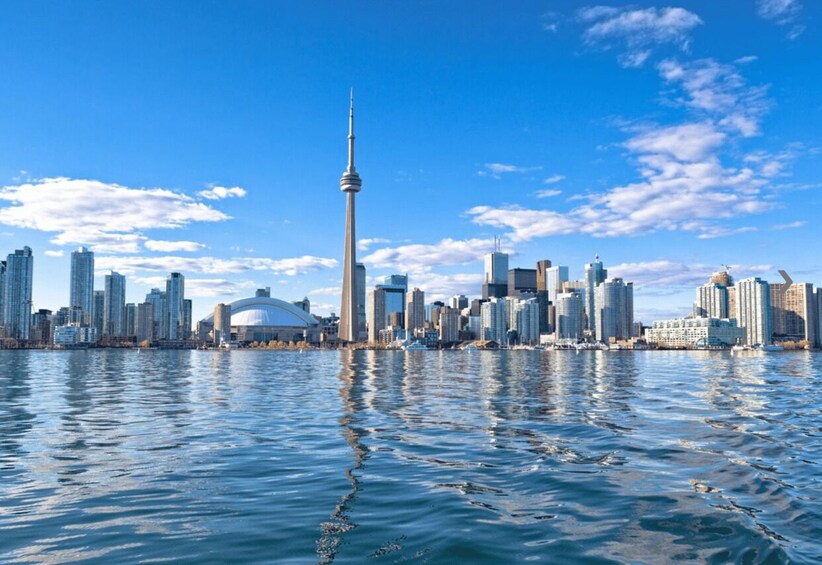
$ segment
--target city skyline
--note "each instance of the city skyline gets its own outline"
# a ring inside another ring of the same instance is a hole
[[[583,279],[582,269],[598,252],[612,276],[635,282],[636,320],[648,321],[690,312],[694,289],[728,262],[738,280],[752,275],[775,281],[777,265],[804,281],[822,284],[822,272],[808,243],[821,235],[807,212],[819,203],[814,157],[819,151],[820,111],[812,95],[821,85],[809,63],[819,51],[818,5],[797,5],[777,17],[762,2],[728,10],[703,2],[681,2],[668,9],[648,2],[597,10],[572,2],[554,6],[525,2],[516,12],[480,2],[465,22],[459,5],[411,10],[396,3],[362,12],[361,29],[340,31],[334,22],[342,8],[329,4],[325,13],[292,7],[273,14],[261,6],[196,14],[192,30],[173,38],[174,22],[192,14],[182,7],[134,18],[61,7],[44,17],[37,2],[0,18],[11,47],[0,52],[11,73],[0,100],[10,111],[0,141],[0,246],[5,254],[29,245],[35,252],[34,307],[54,310],[69,303],[69,254],[83,244],[96,252],[96,290],[111,270],[128,275],[126,302],[138,303],[173,270],[186,274],[186,295],[195,298],[193,320],[202,319],[219,302],[227,303],[268,285],[284,301],[308,296],[317,312],[339,311],[344,214],[335,178],[345,158],[340,146],[348,88],[358,90],[359,166],[370,184],[358,208],[359,258],[368,268],[368,288],[392,273],[409,273],[410,285],[424,290],[428,302],[457,294],[480,295],[483,258],[501,235],[503,251],[512,252],[510,267],[530,267],[541,258],[571,268],[570,279]],[[197,31],[234,35],[241,26],[246,36],[235,45],[193,60],[185,45]],[[124,25],[146,33],[153,18],[160,23],[150,32],[166,50],[117,39]],[[81,23],[104,33],[57,50],[52,47]],[[314,35],[319,39],[304,54],[293,46]],[[39,34],[26,35],[38,20]]]

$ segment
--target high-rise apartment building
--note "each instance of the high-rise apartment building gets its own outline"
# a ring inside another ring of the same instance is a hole
[[[440,318],[439,323],[439,340],[444,343],[455,342],[459,340],[459,327],[460,317],[459,312],[457,309],[449,307],[442,307],[439,314]]]
[[[356,263],[357,306],[358,310],[358,329],[359,327],[358,341],[364,341],[368,339],[367,329],[366,308],[366,284],[367,278],[365,265],[361,263]]]
[[[158,288],[154,288],[145,296],[145,302],[152,305],[152,311],[154,319],[154,327],[153,331],[154,339],[166,339],[167,337],[165,333],[166,326],[163,322],[163,318],[165,310],[166,293]]]
[[[70,289],[70,301],[69,306],[82,308],[84,319],[84,325],[92,324],[94,285],[94,253],[85,247],[81,247],[71,254]]]
[[[623,340],[631,338],[633,333],[633,284],[624,282],[621,278],[613,278],[596,285],[594,313],[596,322],[595,333],[597,340],[607,343],[613,339],[618,340]]]
[[[724,285],[714,282],[710,282],[697,288],[696,293],[696,298],[694,306],[694,315],[697,317],[705,317],[721,319],[726,319],[731,317],[729,309],[728,288]]]
[[[136,304],[132,303],[127,303],[125,306],[125,326],[124,335],[132,336],[136,336],[137,313],[137,309]]]
[[[486,340],[493,340],[500,344],[504,344],[506,340],[507,327],[506,326],[506,312],[505,308],[506,302],[504,299],[494,297],[483,303],[481,307],[481,339]]]
[[[425,311],[424,292],[418,288],[414,288],[407,296],[405,323],[410,336],[413,335],[414,331],[423,329],[425,326]]]
[[[585,315],[584,312],[584,301],[581,293],[575,292],[565,292],[557,294],[555,315],[556,323],[556,337],[560,340],[578,340],[583,336]]]
[[[165,328],[162,337],[163,339],[174,340],[186,339],[183,329],[184,320],[185,278],[180,272],[173,272],[166,278],[166,286],[163,316],[163,324]]]
[[[392,313],[398,313],[404,316],[406,305],[406,297],[408,285],[408,280],[407,275],[403,275],[394,274],[385,277],[383,284],[376,285],[385,291],[385,327],[389,327],[389,318]]]
[[[597,322],[595,312],[595,307],[596,287],[607,279],[607,272],[597,254],[594,261],[585,265],[585,281],[586,285],[585,302],[586,300],[585,308],[588,330],[596,331]]]
[[[780,270],[779,274],[783,277],[784,283],[770,283],[771,319],[771,325],[772,337],[782,339],[797,341],[807,341],[812,345],[816,342],[817,324],[817,311],[813,285],[808,283],[795,283],[784,270]]]
[[[0,330],[2,330],[4,326],[4,319],[5,290],[7,263],[6,261],[0,261]],[[0,336],[4,335],[2,331],[0,331]]]
[[[138,342],[147,341],[151,342],[155,339],[154,328],[155,328],[154,319],[154,306],[150,303],[146,302],[137,305],[136,338]]]
[[[461,311],[469,306],[469,302],[468,298],[464,295],[456,295],[449,298],[448,306],[457,310],[461,312]]]
[[[8,255],[6,262],[5,281],[3,288],[3,320],[5,336],[26,342],[30,336],[32,305],[33,259],[32,250],[27,246]]]
[[[559,292],[562,292],[563,284],[569,280],[569,270],[567,266],[557,266],[546,268],[546,290],[548,293],[549,299],[552,303],[556,303],[556,297]]]
[[[536,299],[532,299],[522,300],[517,303],[515,307],[515,324],[514,329],[516,329],[518,338],[521,344],[538,344],[540,339],[539,322],[539,304]]]
[[[95,336],[98,340],[103,336],[105,312],[105,291],[93,291],[93,298],[92,319],[91,324],[95,329]]]
[[[387,328],[386,303],[386,290],[378,286],[368,294],[368,342],[375,343],[379,342],[380,331]]]
[[[746,345],[765,344],[771,342],[772,330],[770,295],[769,284],[758,277],[753,277],[738,281],[735,286],[736,290],[736,317],[739,327],[746,329]]]
[[[110,274],[105,276],[105,289],[103,313],[103,336],[121,336],[125,335],[126,326],[125,311],[126,277],[113,271]]]

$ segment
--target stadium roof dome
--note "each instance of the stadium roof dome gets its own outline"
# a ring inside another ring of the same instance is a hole
[[[231,302],[231,326],[267,326],[300,327],[309,328],[318,326],[318,321],[302,309],[290,303],[279,299],[267,297],[253,297]],[[213,323],[213,313],[202,320],[204,322]]]

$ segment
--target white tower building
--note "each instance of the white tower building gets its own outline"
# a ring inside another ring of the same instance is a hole
[[[360,309],[359,304],[359,294],[357,290],[356,253],[355,210],[355,196],[361,189],[361,179],[355,168],[354,161],[354,106],[352,89],[350,104],[348,146],[348,165],[340,180],[341,189],[346,195],[346,222],[344,256],[341,306],[338,336],[342,342],[355,342],[359,340],[360,333],[359,322]],[[373,331],[369,327],[369,339]]]

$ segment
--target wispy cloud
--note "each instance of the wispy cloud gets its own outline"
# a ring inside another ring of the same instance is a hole
[[[363,238],[358,241],[357,246],[358,250],[363,251],[367,251],[371,246],[391,243],[391,239],[381,238]]]
[[[758,0],[757,5],[757,13],[762,18],[783,26],[791,26],[787,37],[792,40],[795,39],[804,32],[805,26],[796,22],[802,7],[801,3],[797,0]]]
[[[362,259],[363,262],[377,268],[391,268],[415,273],[428,272],[437,267],[467,264],[480,260],[488,253],[493,250],[493,244],[487,239],[476,239],[461,240],[446,238],[435,244],[410,244],[389,248],[378,249]]]
[[[87,179],[47,178],[23,184],[3,187],[0,191],[0,203],[5,201],[8,205],[0,208],[0,223],[13,226],[56,233],[51,242],[58,245],[86,244],[93,247],[95,251],[137,253],[146,238],[142,232],[159,228],[180,228],[195,222],[218,222],[230,219],[227,215],[184,194],[161,188],[131,188],[116,184]]]
[[[230,297],[247,295],[253,289],[259,288],[259,285],[252,281],[247,280],[237,281],[221,278],[194,278],[186,276],[185,281],[185,293],[187,297],[196,298]],[[131,280],[138,284],[153,288],[162,288],[165,284],[166,276],[134,276]]]
[[[556,174],[549,177],[545,178],[542,182],[547,185],[555,184],[565,179],[566,177],[562,175],[558,174]]]
[[[540,21],[541,26],[543,30],[550,32],[556,32],[559,28],[562,18],[560,14],[556,12],[550,12],[550,11],[542,14]]]
[[[690,289],[706,283],[712,273],[723,269],[725,266],[664,259],[659,260],[618,264],[608,268],[609,276],[621,277],[628,281],[634,282],[635,286],[642,288],[670,288]],[[733,275],[738,278],[763,275],[769,271],[774,270],[772,266],[767,264],[755,265],[738,264],[729,266]]]
[[[334,268],[338,264],[336,259],[308,256],[280,259],[254,257],[232,258],[167,256],[156,257],[121,256],[100,256],[96,258],[95,265],[96,270],[102,273],[113,270],[126,274],[155,271],[165,272],[180,271],[188,273],[219,274],[240,273],[254,271],[269,272],[274,274],[292,276],[321,269]]]
[[[341,296],[341,286],[334,286],[330,287],[317,288],[309,291],[308,294],[310,296],[316,295],[321,296]]]
[[[640,67],[647,61],[656,47],[662,45],[672,45],[687,52],[690,42],[690,32],[703,22],[696,14],[682,8],[675,7],[635,9],[628,7],[593,6],[580,9],[577,13],[578,18],[588,26],[583,34],[583,39],[589,46],[606,50],[615,49],[620,50],[619,61],[624,67]]]
[[[246,190],[240,187],[230,187],[214,186],[209,189],[198,192],[198,195],[203,198],[210,200],[217,200],[229,198],[242,198],[246,196],[247,192]]]
[[[557,196],[563,193],[562,191],[557,189],[547,189],[545,190],[540,190],[535,193],[536,198],[548,198]]]
[[[170,252],[186,251],[191,252],[197,251],[205,248],[205,245],[197,242],[189,241],[172,241],[148,240],[144,242],[144,246],[150,251],[163,252],[167,253]]]
[[[541,170],[541,166],[524,167],[510,164],[496,163],[486,163],[483,170],[478,171],[478,176],[489,176],[498,180],[503,174],[514,173],[520,173],[518,174],[533,172]]]
[[[64,251],[62,250],[46,250],[45,252],[44,250],[44,255],[52,257],[60,257],[64,256]]]
[[[801,228],[807,225],[807,221],[796,221],[792,222],[783,224],[779,224],[772,226],[772,230],[779,230],[796,229]]]

